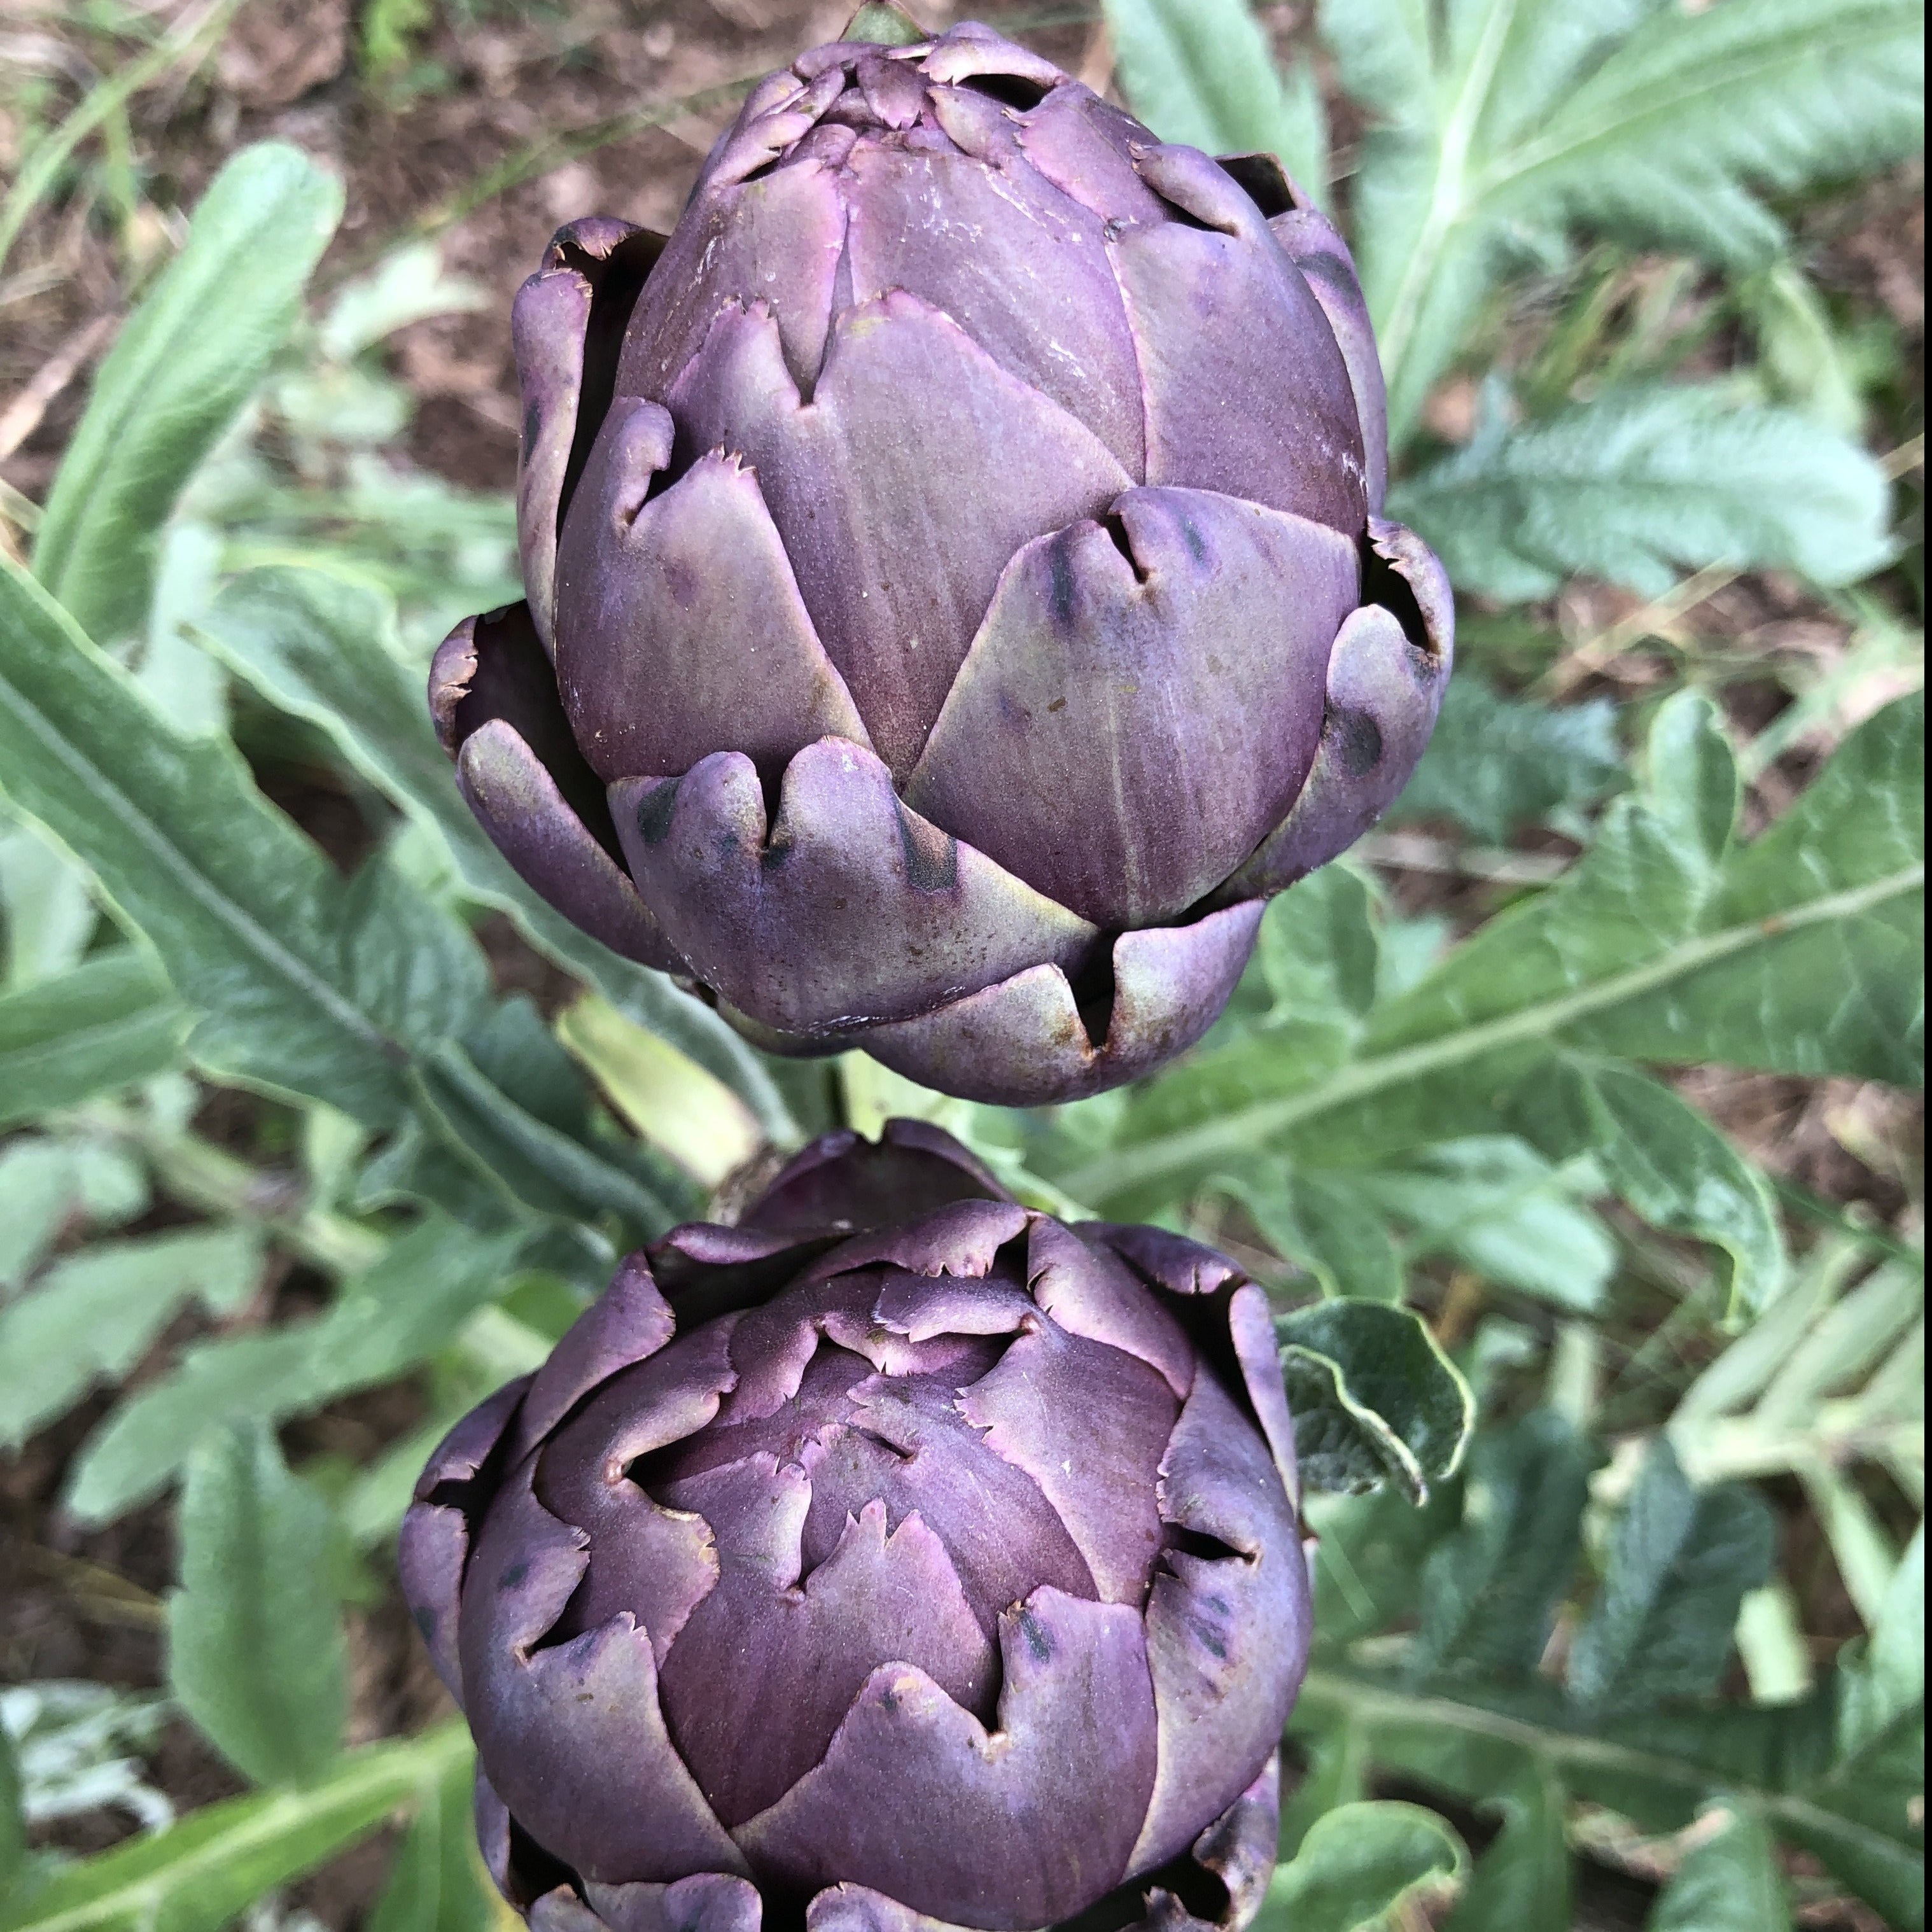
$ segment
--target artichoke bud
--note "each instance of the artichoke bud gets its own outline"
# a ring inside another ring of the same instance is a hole
[[[1387,464],[1383,377],[1349,250],[1271,156],[1210,157],[1169,144],[1041,57],[972,22],[926,38],[898,7],[871,4],[850,31],[754,87],[668,238],[598,218],[558,233],[512,315],[524,412],[518,514],[526,601],[461,626],[437,655],[430,702],[467,800],[512,865],[565,914],[622,954],[690,980],[751,1038],[780,1052],[865,1050],[924,1084],[992,1103],[1042,1104],[1100,1091],[1150,1070],[1200,1037],[1245,965],[1265,899],[1345,849],[1393,802],[1432,730],[1454,649],[1449,586],[1427,549],[1380,514]]]
[[[1071,1922],[1238,1932],[1266,1891],[1278,1833],[1278,1746],[1308,1655],[1310,1604],[1290,1421],[1265,1298],[1218,1254],[1157,1228],[1061,1222],[1018,1204],[965,1149],[926,1124],[893,1120],[876,1144],[838,1132],[798,1154],[735,1226],[690,1224],[632,1257],[534,1376],[505,1388],[458,1424],[424,1469],[401,1535],[401,1576],[417,1624],[476,1738],[478,1835],[496,1884],[534,1926],[588,1932],[752,1932],[803,1916],[814,1932],[1016,1932]]]

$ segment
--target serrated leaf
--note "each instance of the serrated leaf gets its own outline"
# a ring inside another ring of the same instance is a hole
[[[1657,9],[1564,102],[1560,119],[1498,169],[1514,194],[1551,184],[1568,206],[1621,228],[1635,222],[1660,238],[1732,260],[1758,258],[1778,243],[1779,229],[1742,184],[1788,194],[1814,180],[1874,166],[1912,143],[1923,127],[1922,17],[1918,8],[1892,0],[1759,0],[1724,17]]]
[[[58,1262],[34,1288],[0,1310],[0,1444],[14,1448],[100,1380],[119,1381],[140,1361],[170,1320],[191,1299],[213,1311],[231,1313],[248,1298],[260,1275],[262,1256],[259,1238],[248,1228],[235,1226],[173,1233],[98,1245]]]
[[[1379,950],[1372,889],[1360,874],[1344,865],[1325,867],[1300,884],[1292,907],[1284,896],[1271,902],[1257,942],[1256,957],[1278,1021],[1300,1025],[1312,1019],[1328,1020],[1341,1030],[1350,1029],[1368,1011],[1374,999]]]
[[[1572,1859],[1567,1836],[1568,1793],[1546,1767],[1531,1760],[1490,1802],[1502,1814],[1502,1828],[1493,1843],[1484,1851],[1444,1932],[1486,1932],[1505,1926],[1512,1932],[1572,1932]]]
[[[1335,1177],[1271,1166],[1229,1178],[1228,1190],[1242,1202],[1268,1242],[1283,1258],[1309,1270],[1327,1295],[1398,1304],[1403,1296],[1403,1262],[1386,1222],[1346,1176]]]
[[[1485,1804],[1534,1764],[1577,1798],[1620,1813],[1647,1832],[1673,1832],[1690,1823],[1702,1804],[1721,1796],[1759,1809],[1781,1836],[1814,1850],[1836,1874],[1898,1926],[1913,1932],[1923,1925],[1922,1826],[1915,1822],[1910,1790],[1833,1784],[1831,1768],[1832,1732],[1830,1696],[1772,1710],[1736,1706],[1658,1710],[1623,1719],[1581,1714],[1548,1682],[1456,1677],[1430,1679],[1324,1663],[1310,1670],[1290,1728],[1296,1735],[1321,1737],[1345,1722],[1353,1727],[1365,1757],[1382,1775],[1397,1774]]]
[[[1438,1814],[1416,1804],[1386,1801],[1346,1803],[1324,1814],[1308,1829],[1293,1858],[1276,1868],[1255,1924],[1258,1932],[1372,1932],[1406,1901],[1440,1894],[1458,1882],[1468,1868],[1468,1855],[1460,1837]]]
[[[0,639],[0,771],[11,795],[90,865],[111,901],[152,940],[176,987],[188,987],[201,1016],[189,1043],[196,1058],[220,1077],[298,1099],[324,1101],[374,1130],[394,1129],[424,1090],[443,1043],[490,1025],[488,964],[474,939],[445,907],[412,885],[382,851],[345,885],[312,842],[262,797],[238,754],[225,740],[186,736],[167,722],[22,572],[1,562]],[[664,1208],[651,1190],[603,1177],[596,1149],[551,1148],[554,1162],[589,1177],[645,1226],[664,1225]],[[464,1125],[476,1124],[486,1147],[519,1126],[514,1097],[472,1093]],[[580,1090],[574,1068],[544,1034],[542,1044]],[[439,1096],[429,1112],[442,1127],[452,1124]]]
[[[1609,1188],[1654,1227],[1718,1246],[1730,1259],[1730,1305],[1743,1312],[1768,1305],[1783,1286],[1785,1263],[1781,1228],[1769,1184],[1706,1118],[1663,1084],[1624,1066],[1566,1056],[1546,1082],[1527,1084],[1514,1103],[1513,1117],[1526,1132],[1558,1158],[1589,1154]]]
[[[1366,1170],[1354,1179],[1358,1193],[1412,1229],[1411,1246],[1417,1254],[1448,1253],[1487,1280],[1576,1312],[1598,1310],[1616,1262],[1616,1246],[1600,1220],[1577,1199],[1582,1181],[1511,1136],[1485,1136],[1443,1142],[1404,1167]]]
[[[232,746],[181,735],[24,573],[0,559],[0,772],[9,795],[89,865],[112,901],[155,944],[176,987],[188,986],[203,1016],[193,1042],[197,1057],[230,1076],[325,1100],[376,1127],[392,1124],[406,1100],[398,1070],[408,1054],[350,989],[358,956],[394,950],[350,927],[350,896],[318,849],[261,795]]]
[[[482,1236],[432,1214],[346,1286],[332,1309],[320,1319],[196,1344],[184,1351],[179,1366],[118,1406],[84,1444],[69,1474],[65,1505],[83,1521],[110,1522],[166,1486],[202,1440],[224,1427],[276,1424],[355,1390],[392,1379],[451,1342],[466,1318],[510,1286],[523,1235]]]
[[[1431,1485],[1454,1471],[1474,1420],[1473,1401],[1466,1383],[1413,1312],[1369,1302],[1334,1300],[1299,1310],[1276,1322],[1302,1477],[1311,1489],[1355,1492],[1388,1481],[1417,1502],[1426,1501]]]
[[[1852,734],[1786,816],[1756,842],[1713,855],[1697,802],[1708,783],[1701,760],[1681,792],[1672,760],[1652,760],[1646,792],[1613,801],[1591,849],[1556,886],[1492,919],[1412,988],[1372,1008],[1353,1045],[1311,1057],[1300,1040],[1247,1021],[1208,1050],[1135,1089],[1109,1118],[1112,1144],[1041,1162],[1048,1179],[1076,1198],[1145,1219],[1205,1178],[1276,1150],[1313,1166],[1386,1163],[1412,1148],[1471,1134],[1523,1130],[1525,1096],[1542,1112],[1570,1054],[1683,1064],[1712,1061],[1814,1076],[1836,1072],[1913,1084],[1923,1076],[1922,698],[1914,695],[1882,711]],[[1296,922],[1298,885],[1270,913],[1289,932]],[[1564,1151],[1591,1131],[1571,1111]]]
[[[787,1110],[755,1055],[722,1020],[657,974],[626,961],[583,934],[528,889],[508,866],[464,802],[430,724],[420,671],[407,668],[387,643],[394,632],[393,610],[376,591],[317,571],[278,567],[250,571],[229,585],[202,620],[200,632],[223,660],[277,706],[320,726],[352,766],[447,844],[468,895],[509,912],[538,950],[599,991],[620,1012],[665,1039],[740,1095],[776,1139],[794,1132]]]
[[[1572,1646],[1568,1681],[1570,1694],[1584,1709],[1634,1712],[1714,1693],[1730,1658],[1739,1606],[1745,1594],[1766,1580],[1774,1556],[1777,1532],[1769,1507],[1754,1490],[1739,1484],[1694,1489],[1666,1441],[1655,1442],[1615,1529],[1603,1585]]]
[[[307,1390],[310,1334],[299,1324],[190,1345],[172,1372],[121,1402],[88,1438],[68,1473],[64,1501],[76,1517],[92,1523],[110,1522],[170,1484],[198,1442],[225,1426],[278,1420],[298,1410]]]
[[[1775,1840],[1762,1816],[1748,1808],[1726,1808],[1708,1813],[1695,1828],[1698,1836],[1646,1920],[1646,1932],[1790,1932],[1791,1898],[1778,1859]]]
[[[1554,1412],[1543,1409],[1506,1428],[1478,1436],[1472,1449],[1466,1486],[1464,1520],[1458,1531],[1432,1552],[1424,1573],[1417,1658],[1418,1670],[1520,1672],[1534,1666],[1547,1642],[1556,1605],[1568,1582],[1577,1555],[1589,1476],[1600,1459],[1597,1451]]]
[[[1815,1077],[1840,1071],[1912,1086],[1923,1082],[1924,698],[1920,693],[1886,708],[1850,736],[1795,804],[1768,832],[1730,860],[1706,916],[1706,926],[1742,934],[1755,921],[1765,944],[1727,946],[1690,974],[1593,1014],[1580,1038],[1606,1052],[1680,1064],[1700,1060]],[[1835,904],[1835,916],[1816,916],[1821,907]]]
[[[346,1658],[337,1599],[328,1582],[331,1528],[328,1507],[314,1490],[287,1472],[271,1432],[260,1427],[226,1432],[202,1443],[190,1459],[180,1512],[182,1587],[168,1599],[168,1684],[180,1707],[231,1763],[257,1784],[308,1782],[324,1773],[338,1751],[347,1709]]]
[[[98,920],[87,874],[31,824],[20,824],[0,832],[0,928],[4,928],[4,970],[0,970],[0,992],[26,986],[71,970],[83,958]]]
[[[1502,845],[1522,827],[1572,820],[1625,782],[1614,705],[1600,698],[1562,708],[1501,695],[1475,670],[1464,664],[1450,682],[1427,750],[1388,817],[1390,824],[1424,818],[1449,819],[1478,837]]]
[[[1550,596],[1571,575],[1594,575],[1654,598],[1688,572],[1708,567],[1792,568],[1826,586],[1852,583],[1888,560],[1889,486],[1882,468],[1857,444],[1810,416],[1741,404],[1724,387],[1673,385],[1616,391],[1513,429],[1497,422],[1459,451],[1392,490],[1389,514],[1413,525],[1437,550],[1460,588],[1516,602]]]
[[[1321,23],[1346,86],[1380,124],[1364,146],[1353,190],[1358,254],[1390,382],[1391,429],[1398,443],[1412,431],[1432,384],[1459,354],[1492,285],[1528,242],[1549,244],[1576,224],[1729,262],[1766,260],[1780,247],[1783,230],[1758,197],[1904,157],[1922,140],[1922,15],[1914,0],[1736,0],[1699,12],[1635,0],[1473,0],[1442,16],[1406,0],[1324,0]]]
[[[158,535],[188,478],[248,400],[296,320],[307,277],[333,232],[342,207],[341,184],[292,146],[265,142],[238,153],[215,178],[195,212],[186,244],[128,321],[98,374],[92,394],[50,490],[34,550],[34,571],[84,630],[112,641],[139,628],[146,613]]]
[[[52,1113],[153,1076],[179,1064],[190,1019],[144,950],[124,946],[101,952],[59,976],[0,996],[0,1129]]]
[[[1122,89],[1133,112],[1165,142],[1184,143],[1218,156],[1271,152],[1311,196],[1324,196],[1328,178],[1327,130],[1318,94],[1304,68],[1286,78],[1276,68],[1271,47],[1245,0],[1105,0],[1105,11]]]
[[[454,1765],[468,1762],[471,1749],[466,1727],[458,1720],[412,1738],[388,1741],[343,1755],[322,1778],[302,1790],[269,1791],[208,1804],[172,1826],[67,1866],[20,1902],[0,1901],[0,1927],[5,1932],[220,1932],[242,1910],[276,1887],[300,1877],[431,1788]]]

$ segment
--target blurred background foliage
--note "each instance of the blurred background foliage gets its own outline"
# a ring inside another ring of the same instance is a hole
[[[400,1614],[389,1546],[416,1468],[454,1416],[542,1354],[629,1246],[736,1199],[805,1135],[910,1112],[962,1134],[1028,1199],[1064,1214],[1162,1220],[1219,1244],[1274,1292],[1318,1538],[1318,1652],[1295,1720],[1270,1932],[1916,1928],[1923,1924],[1922,8],[1905,0],[1143,0],[976,8],[1176,138],[1225,153],[1273,148],[1349,233],[1377,318],[1393,395],[1396,509],[1442,550],[1461,593],[1461,662],[1432,749],[1384,826],[1276,904],[1230,1012],[1195,1054],[1138,1088],[1036,1114],[952,1102],[870,1063],[765,1060],[681,993],[577,935],[520,886],[461,807],[421,703],[428,652],[455,618],[517,596],[507,298],[557,222],[598,210],[665,228],[747,79],[844,24],[838,0],[19,0],[0,38],[0,1926],[455,1931],[502,1924],[470,1846],[467,1745]]]

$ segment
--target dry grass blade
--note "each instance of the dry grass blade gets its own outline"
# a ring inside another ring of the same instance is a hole
[[[188,59],[197,66],[216,49],[240,0],[209,0],[184,15],[173,31],[146,53],[97,85],[68,117],[31,152],[0,209],[0,262],[4,262],[28,218],[81,142],[118,112],[128,100]]]
[[[0,412],[0,460],[13,453],[34,432],[49,406],[80,372],[106,344],[118,327],[121,318],[111,314],[96,316],[63,344]]]
[[[1592,635],[1550,665],[1534,687],[1539,695],[1560,698],[1590,678],[1603,672],[1632,646],[1650,635],[1661,634],[1689,612],[1736,580],[1742,572],[1727,566],[1714,565],[1703,568],[1669,591]]]

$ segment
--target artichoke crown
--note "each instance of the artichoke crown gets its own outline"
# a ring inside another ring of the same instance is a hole
[[[432,698],[475,808],[526,877],[611,944],[697,981],[756,1040],[783,1051],[829,1051],[855,1040],[913,1078],[988,1100],[1059,1100],[1117,1083],[1180,1049],[1212,1021],[1247,956],[1263,899],[1346,845],[1394,797],[1428,736],[1450,653],[1450,599],[1438,567],[1408,532],[1379,519],[1387,440],[1380,368],[1348,251],[1274,161],[1171,146],[1040,57],[970,23],[930,40],[836,42],[760,82],[712,151],[668,239],[600,218],[566,228],[518,299],[514,322],[526,412],[518,510],[528,604],[460,629],[438,660]]]
[[[1274,1854],[1278,1741],[1306,1664],[1310,1619],[1291,1430],[1265,1298],[1218,1255],[1156,1229],[1063,1224],[1016,1204],[965,1150],[929,1126],[899,1120],[876,1146],[840,1133],[798,1156],[739,1226],[691,1225],[629,1260],[536,1376],[504,1390],[458,1425],[426,1468],[404,1530],[401,1570],[418,1622],[477,1738],[484,1850],[506,1894],[542,1926],[756,1932],[769,1906],[805,1901],[818,1932],[1047,1927],[1106,1903],[1108,1923],[1181,1927],[1159,1901],[1178,1893],[1230,1929],[1252,1916]]]

